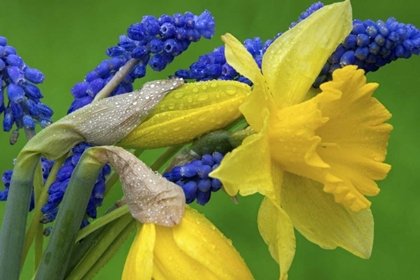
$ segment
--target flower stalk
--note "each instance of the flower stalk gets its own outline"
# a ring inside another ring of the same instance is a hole
[[[83,155],[75,169],[71,178],[68,189],[62,201],[55,225],[51,234],[50,239],[37,273],[35,280],[48,279],[63,279],[71,255],[71,251],[81,224],[84,214],[87,205],[95,183],[103,164],[97,160],[97,153],[99,152],[94,149],[89,149]]]

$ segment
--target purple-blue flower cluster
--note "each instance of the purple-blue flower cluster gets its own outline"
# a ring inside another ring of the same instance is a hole
[[[105,60],[92,71],[87,74],[84,81],[76,84],[71,91],[72,95],[76,97],[67,113],[70,113],[90,103],[96,95],[113,77],[118,70],[122,66],[131,58],[140,60],[134,68],[113,91],[111,96],[133,91],[132,85],[135,79],[144,77],[146,73],[146,66],[148,65],[155,71],[161,71],[177,56],[186,50],[191,43],[199,41],[201,37],[209,39],[214,35],[214,19],[208,11],[204,11],[201,15],[197,16],[187,11],[184,15],[176,14],[172,16],[167,15],[163,15],[158,18],[151,16],[144,16],[141,22],[133,24],[127,29],[127,35],[120,36],[118,45],[110,48],[106,52],[110,59]]]
[[[48,191],[49,196],[46,204],[42,207],[41,211],[44,215],[41,220],[42,223],[47,223],[53,221],[58,211],[58,206],[62,200],[73,172],[84,151],[92,145],[82,143],[75,146],[72,150],[72,156],[68,157],[57,173],[55,182],[50,187]],[[105,189],[105,176],[110,173],[110,165],[106,165],[102,168],[94,187],[86,211],[87,216],[91,218],[96,218],[97,213],[96,208],[102,205]]]
[[[217,48],[212,52],[199,57],[198,61],[193,63],[188,70],[180,70],[176,71],[175,76],[187,79],[193,79],[197,81],[203,81],[215,79],[228,80],[234,80],[246,83],[250,85],[251,81],[237,73],[236,70],[227,63],[224,53],[225,47],[223,46]],[[263,55],[268,47],[272,42],[272,40],[268,40],[263,43],[259,37],[255,37],[254,39],[245,39],[244,46],[253,57],[260,68],[261,66]]]
[[[314,85],[318,86],[326,81],[331,80],[332,76],[332,72],[336,69],[349,65],[356,65],[367,72],[372,72],[387,64],[400,58],[410,58],[413,54],[417,55],[420,54],[420,32],[414,25],[400,23],[394,18],[390,18],[386,21],[378,20],[379,21],[367,20],[363,21],[354,19],[351,33],[339,47],[334,52],[330,57],[324,66]]]
[[[5,189],[1,191],[0,192],[0,201],[5,201],[7,200],[12,174],[12,170],[8,170],[3,173],[2,177],[2,181],[5,187]],[[49,175],[51,170],[54,163],[54,161],[51,161],[44,158],[41,158],[41,165],[43,177],[43,183],[45,184],[46,181]],[[34,207],[34,194],[32,193],[29,212],[30,211],[32,211]]]
[[[155,71],[161,71],[177,56],[187,49],[191,42],[196,42],[202,37],[209,39],[214,35],[214,19],[208,11],[204,11],[201,15],[197,16],[189,12],[172,16],[163,15],[158,18],[151,16],[144,16],[141,22],[133,24],[127,30],[127,36],[122,35],[117,46],[109,48],[106,53],[111,58],[101,62],[95,69],[87,74],[84,81],[76,84],[70,91],[75,98],[68,111],[68,114],[92,102],[96,95],[114,76],[119,69],[132,58],[140,60],[134,68],[113,91],[111,96],[133,91],[134,80],[145,76],[147,63]],[[54,220],[58,210],[58,206],[61,201],[73,171],[81,155],[90,145],[83,143],[73,148],[73,155],[69,156],[58,172],[56,182],[51,185],[47,204],[43,206],[42,211],[44,215],[42,222],[46,223]],[[105,177],[110,171],[110,165],[105,165],[94,187],[86,212],[88,217],[96,218],[96,208],[102,204],[105,188]],[[84,220],[82,227],[89,222]]]
[[[308,17],[313,13],[323,7],[325,5],[321,2],[317,2],[313,4],[306,10],[307,11],[302,12],[297,21],[298,22],[293,22],[289,25],[289,29],[292,28],[300,22]]]
[[[7,132],[11,130],[14,124],[16,125],[15,136],[10,141],[12,145],[17,139],[18,132],[21,128],[33,132],[37,123],[44,127],[50,124],[53,111],[47,106],[43,104],[40,100],[43,96],[40,90],[35,84],[41,84],[44,80],[44,75],[37,69],[29,67],[17,53],[16,49],[9,45],[5,37],[0,36],[0,114],[4,113],[3,126],[3,130]],[[4,92],[7,92],[7,102],[4,97]]]
[[[217,179],[209,177],[209,173],[213,170],[218,167],[224,156],[220,152],[215,152],[212,154],[205,154],[199,159],[194,160],[183,165],[174,167],[169,171],[163,174],[166,179],[177,184],[183,189],[186,199],[186,203],[192,203],[195,199],[199,205],[205,205],[210,199],[211,193],[219,190],[222,186],[221,182]]]
[[[410,24],[405,24],[397,22],[394,18],[390,18],[386,22],[379,20],[375,22],[371,20],[362,21],[358,20],[353,20],[353,29],[349,35],[342,44],[340,44],[330,57],[321,71],[318,77],[314,82],[313,86],[317,87],[324,82],[331,80],[333,71],[339,68],[349,65],[356,65],[367,72],[375,71],[381,67],[399,58],[408,58],[414,54],[418,55],[420,52],[420,31],[414,26]],[[230,80],[235,80],[249,84],[251,82],[239,74],[227,63],[224,54],[224,46],[215,49],[213,52],[203,55],[187,69],[176,71],[175,76],[198,81],[215,79]],[[260,68],[263,55],[273,40],[268,40],[263,43],[260,38],[256,37],[257,38],[245,40],[244,44],[246,48],[251,54]],[[323,7],[322,2],[317,2],[309,7],[299,18],[298,21],[291,24],[289,28],[293,28],[296,24],[305,19],[317,10]],[[283,33],[278,33],[275,38],[279,37]]]

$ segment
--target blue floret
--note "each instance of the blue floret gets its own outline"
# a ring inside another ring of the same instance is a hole
[[[356,65],[367,72],[375,71],[381,67],[399,58],[409,58],[413,54],[418,55],[420,52],[420,31],[414,26],[410,24],[405,24],[397,22],[395,18],[390,18],[385,22],[380,20],[375,22],[371,20],[362,21],[358,20],[353,20],[353,30],[345,40],[332,54],[322,69],[318,77],[314,82],[313,86],[318,87],[325,82],[331,80],[333,71],[339,68],[349,65]],[[224,47],[222,46],[217,48],[212,52],[199,57],[198,61],[193,63],[189,68],[176,71],[175,76],[198,81],[202,81],[215,79],[228,80],[234,80],[246,83],[251,84],[249,80],[237,73],[226,61],[224,54]],[[265,52],[274,40],[268,40],[263,43],[259,36],[252,39],[245,39],[244,46],[253,57],[258,66],[261,68],[262,59]],[[321,2],[317,2],[309,7],[306,11],[302,13],[297,22],[293,22],[289,27],[292,28],[318,10],[324,6]],[[280,37],[282,33],[278,33],[274,38]]]
[[[44,80],[44,75],[38,69],[30,68],[17,53],[15,49],[11,46],[7,45],[7,38],[0,36],[0,114],[4,113],[3,124],[3,130],[7,132],[11,130],[15,124],[16,128],[10,141],[11,145],[15,143],[17,139],[18,131],[23,128],[27,132],[32,135],[35,129],[36,123],[44,127],[50,124],[53,111],[47,106],[40,101],[43,97],[40,90],[35,84],[41,84]],[[7,100],[3,97],[6,93]]]
[[[217,179],[209,177],[209,173],[213,170],[218,167],[224,155],[218,152],[214,152],[213,154],[205,154],[199,159],[194,160],[183,165],[174,167],[163,175],[166,179],[175,183],[183,189],[186,199],[186,203],[191,203],[196,200],[199,205],[204,205],[211,199],[211,193],[220,190],[222,186],[221,182]]]

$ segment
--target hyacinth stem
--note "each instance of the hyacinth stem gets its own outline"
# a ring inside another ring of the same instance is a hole
[[[34,254],[35,258],[34,259],[34,268],[36,272],[36,269],[39,265],[42,257],[43,249],[43,243],[44,239],[42,234],[43,226],[42,224],[38,223],[36,227],[35,239]],[[42,172],[41,164],[38,164],[35,172],[34,181],[34,200],[36,201],[38,197],[40,197],[42,190],[43,183]]]
[[[115,185],[119,180],[119,174],[114,171],[113,171],[108,177],[105,184],[106,188],[105,187],[104,197],[106,197],[109,192]]]
[[[136,228],[136,225],[137,221],[132,218],[131,218],[129,222],[124,228],[123,230],[117,237],[110,245],[101,257],[90,269],[86,275],[86,279],[93,279],[93,278],[98,272],[115,254],[120,248],[123,244],[130,236]]]
[[[80,230],[76,238],[76,242],[77,242],[86,237],[100,228],[127,214],[129,211],[128,204],[127,206],[126,204],[122,206],[117,208],[106,214],[102,217],[98,219],[97,219],[90,224],[84,228]]]
[[[181,150],[183,146],[174,146],[166,149],[150,166],[151,169],[157,171],[174,156]]]
[[[74,243],[82,221],[93,188],[103,164],[96,160],[96,149],[88,149],[83,154],[73,173],[56,218],[56,222],[51,234],[49,242],[40,265],[35,279],[61,279],[64,277]]]
[[[106,255],[107,256],[106,260],[109,260],[110,257],[115,254],[121,244],[129,237],[127,235],[121,236],[122,231],[134,220],[131,215],[132,214],[127,213],[107,226],[102,232],[102,234],[97,238],[97,242],[95,244],[87,253],[66,279],[84,279],[87,273],[92,270],[95,264]],[[114,243],[120,244],[116,247],[118,248],[114,248],[115,247]],[[99,270],[102,266],[102,265],[96,268]],[[124,240],[119,239],[125,236]],[[108,252],[109,249],[113,252]],[[111,250],[112,247],[114,250]]]
[[[46,202],[48,198],[48,190],[51,184],[55,181],[57,172],[60,168],[64,162],[67,156],[67,154],[56,160],[50,172],[49,176],[41,193],[39,196],[35,196],[36,199],[34,213],[31,219],[26,235],[23,253],[23,262],[25,261],[31,245],[33,241],[38,230],[41,230],[42,235],[42,224],[40,229],[39,226],[39,221],[42,215],[41,208]]]
[[[3,279],[11,279],[9,280],[19,279],[19,274],[21,265],[25,232],[26,225],[30,201],[31,197],[33,180],[36,167],[40,160],[40,154],[28,152],[25,153],[21,152],[18,156],[14,169],[10,186],[0,237],[0,273]]]
[[[33,138],[36,134],[35,130],[32,130],[25,127],[24,129],[27,140],[28,141]]]
[[[93,101],[94,102],[104,98],[108,97],[111,93],[120,83],[124,78],[124,77],[130,73],[139,62],[141,60],[134,59],[130,59],[124,66],[119,69],[111,79],[104,87],[95,97]]]
[[[97,242],[98,244],[99,239],[102,235],[102,233],[107,229],[106,225],[105,227],[100,228],[83,239],[83,242],[78,243],[74,244],[71,255],[70,259],[69,264],[66,271],[65,279],[69,279],[68,276],[79,264],[80,262],[84,257],[92,248]]]
[[[98,226],[94,226],[96,230],[92,230],[91,224],[81,230],[76,238],[76,243],[73,248],[69,264],[67,268],[66,277],[71,273],[84,257],[89,250],[98,242],[101,235],[107,228],[108,223],[114,222],[114,219],[111,220],[107,219],[107,223],[101,224],[99,227],[97,221],[93,222]],[[111,212],[115,210],[118,212],[120,208],[119,209],[116,203],[104,214],[106,215]],[[126,211],[122,212],[118,217],[120,217],[128,213]],[[82,238],[84,242],[79,242]],[[126,206],[122,206],[121,208],[128,207]]]

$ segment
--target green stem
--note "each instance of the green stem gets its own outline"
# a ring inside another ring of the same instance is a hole
[[[166,149],[150,166],[151,169],[156,171],[160,169],[166,162],[170,160],[173,156],[177,154],[177,152],[184,146],[174,146]]]
[[[102,234],[107,228],[106,226],[98,229],[94,232],[89,235],[80,242],[77,242],[74,246],[72,251],[70,260],[66,270],[66,274],[65,279],[67,279],[69,274],[74,270],[90,249],[98,243],[99,239]]]
[[[76,242],[77,242],[84,238],[95,231],[104,226],[123,216],[129,212],[128,204],[127,206],[126,204],[120,207],[119,207],[100,218],[92,222],[91,224],[80,230],[76,238]]]
[[[124,229],[110,245],[104,253],[94,265],[88,272],[85,276],[86,279],[93,279],[93,278],[98,272],[115,254],[129,237],[136,228],[136,224],[137,220],[131,219],[130,221]]]
[[[90,249],[84,257],[66,279],[82,279],[85,275],[94,265],[114,242],[127,225],[133,220],[132,215],[128,213],[117,220],[107,226],[106,228],[98,238],[96,244],[90,248]]]
[[[41,208],[46,202],[48,198],[48,190],[51,184],[55,181],[57,172],[62,165],[68,155],[65,155],[60,158],[56,160],[51,170],[48,178],[45,184],[39,197],[35,196],[36,199],[34,213],[31,219],[26,235],[23,253],[23,262],[25,261],[31,245],[33,241],[39,225],[39,221],[42,215]]]
[[[95,97],[94,102],[104,98],[108,97],[111,93],[131,70],[138,64],[139,60],[135,59],[130,59],[113,77],[105,86]]]
[[[249,127],[246,129],[238,130],[232,133],[229,140],[232,146],[235,148],[241,145],[244,139],[251,135],[255,134],[255,131]]]
[[[115,185],[119,180],[119,174],[114,171],[113,171],[107,179],[105,184],[106,186],[104,194],[104,197],[106,197],[109,192]]]
[[[21,153],[18,156],[13,173],[6,206],[0,237],[0,274],[3,279],[13,280],[18,279],[21,265],[25,232],[30,200],[31,199],[32,187],[35,169],[40,159],[40,154],[34,153]]]
[[[81,237],[80,236],[80,231],[76,239],[76,243],[73,248],[69,264],[67,268],[66,274],[66,278],[71,271],[78,265],[80,261],[90,249],[93,246],[98,242],[98,238],[107,227],[105,225],[102,227],[97,227],[96,230],[89,233],[84,237],[82,242],[79,242]],[[118,208],[117,204],[114,204],[105,214],[105,215],[109,214]],[[118,216],[120,217],[128,212],[128,211]],[[108,222],[112,222],[115,220],[111,220]],[[85,228],[87,228],[91,225],[89,225]]]
[[[39,280],[44,279],[63,279],[73,246],[83,218],[85,213],[88,202],[99,173],[103,165],[98,162],[94,155],[96,150],[92,149],[88,149],[83,154],[72,175],[58,213],[55,224],[51,234],[49,242],[40,265],[35,279]]]
[[[43,225],[39,223],[36,227],[35,243],[34,252],[34,270],[35,272],[40,263],[43,251],[43,240],[44,240],[42,231],[43,229]],[[34,200],[36,201],[41,194],[42,192],[43,182],[42,165],[40,161],[36,169],[35,173],[34,182]],[[24,263],[23,261],[22,264]]]

